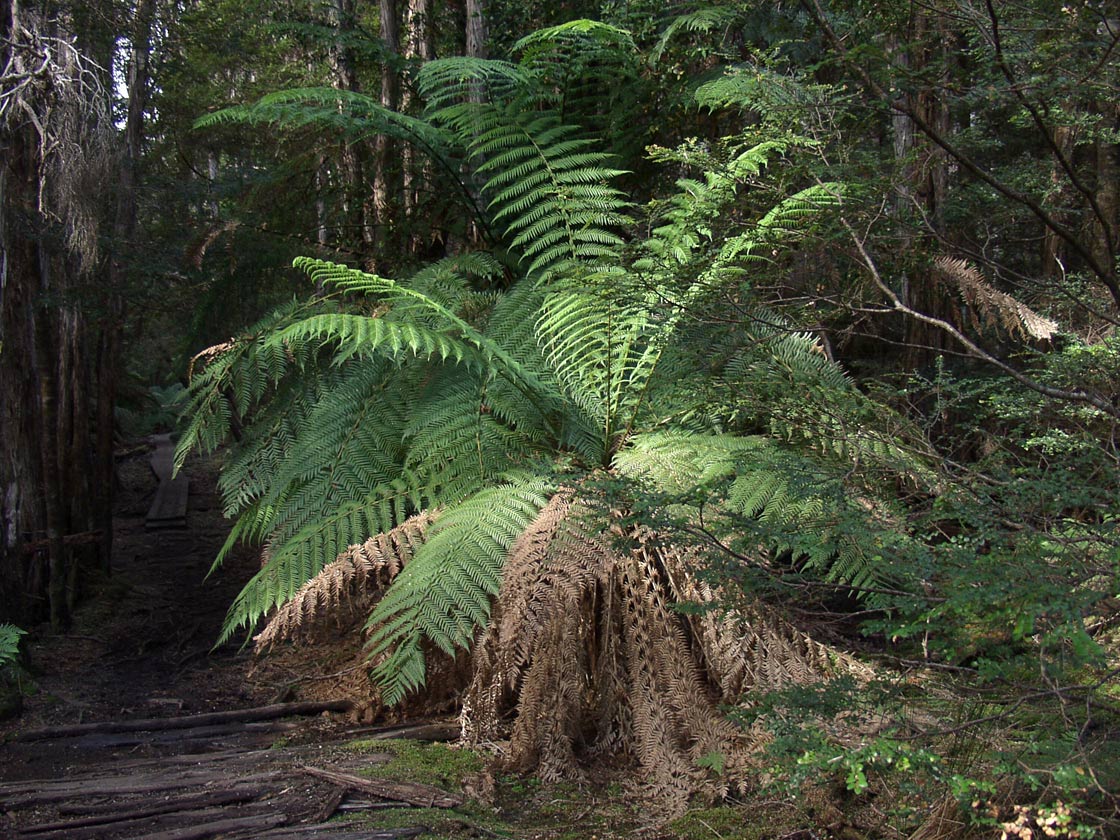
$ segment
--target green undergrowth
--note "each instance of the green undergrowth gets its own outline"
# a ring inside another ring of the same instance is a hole
[[[432,785],[453,793],[476,794],[482,778],[493,782],[486,802],[470,799],[457,809],[397,808],[337,817],[348,825],[361,825],[377,830],[423,826],[428,830],[422,837],[438,840],[463,840],[474,837],[510,838],[514,840],[625,840],[700,840],[704,838],[751,840],[781,836],[799,827],[790,822],[794,815],[775,808],[758,809],[755,803],[732,803],[721,807],[699,806],[668,824],[657,811],[656,803],[643,800],[632,776],[599,769],[596,778],[547,785],[536,778],[509,775],[492,778],[487,771],[488,756],[465,748],[406,740],[359,740],[348,743],[347,750],[393,758],[358,772],[373,778]]]

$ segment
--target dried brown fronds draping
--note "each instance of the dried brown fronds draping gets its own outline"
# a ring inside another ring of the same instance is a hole
[[[673,607],[683,601],[712,605],[720,595],[696,580],[701,561],[699,554],[663,543],[652,533],[638,528],[627,534],[628,551],[591,529],[587,507],[567,492],[555,496],[512,548],[490,625],[475,647],[473,680],[465,693],[461,720],[465,739],[476,744],[509,739],[506,766],[551,780],[579,774],[579,757],[609,753],[635,760],[642,769],[643,791],[660,801],[668,812],[680,812],[696,792],[718,798],[748,779],[757,745],[751,735],[732,726],[718,708],[748,691],[823,679],[845,660],[760,606],[748,613],[709,611],[685,617]],[[711,773],[703,764],[717,755],[723,772]]]
[[[998,326],[1010,334],[1017,335],[1025,340],[1049,340],[1059,331],[1059,326],[1055,321],[1040,315],[1010,295],[999,291],[988,283],[978,269],[965,260],[942,256],[935,259],[934,263],[942,280],[952,283],[960,293],[968,306],[968,314],[973,327],[978,330],[985,326]]]
[[[256,649],[260,651],[285,640],[306,636],[318,623],[326,619],[368,611],[374,596],[385,588],[400,572],[425,540],[427,531],[434,521],[434,514],[423,512],[410,518],[391,530],[377,535],[360,544],[351,546],[302,587],[294,597],[277,611],[265,628],[254,640]]]

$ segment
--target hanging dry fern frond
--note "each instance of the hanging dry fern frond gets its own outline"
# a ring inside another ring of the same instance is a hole
[[[374,536],[360,544],[351,546],[302,587],[292,599],[279,609],[262,632],[254,638],[255,648],[259,652],[280,642],[305,635],[318,619],[351,612],[355,613],[369,607],[369,598],[393,580],[425,540],[428,529],[435,520],[435,515],[422,511],[391,530]]]
[[[574,744],[580,723],[589,717],[588,648],[592,643],[594,615],[585,608],[605,582],[615,561],[608,549],[581,529],[582,506],[574,505],[570,491],[556,494],[510,549],[502,586],[487,631],[475,647],[475,675],[464,699],[464,736],[476,743],[503,737],[503,718],[509,709],[518,708],[507,762],[513,767],[536,767],[542,778],[558,779],[574,771]]]
[[[1049,340],[1059,331],[1059,324],[1037,313],[1015,298],[992,287],[984,278],[979,270],[965,260],[941,256],[933,261],[942,279],[953,282],[968,305],[970,318],[974,328],[981,329],[981,317],[988,325],[995,324],[1008,332],[1027,340]]]
[[[837,655],[758,606],[757,612],[716,612],[687,617],[674,608],[681,601],[712,603],[720,595],[699,583],[693,574],[703,564],[695,551],[676,548],[646,529],[613,530],[631,546],[622,550],[604,537],[590,503],[567,490],[554,496],[512,547],[490,623],[473,649],[473,679],[463,698],[463,738],[476,744],[508,740],[505,769],[533,773],[548,781],[579,774],[579,757],[609,753],[634,761],[642,770],[642,790],[672,814],[683,810],[692,794],[720,797],[749,777],[757,746],[752,736],[731,725],[718,704],[740,699],[740,692],[823,679],[835,672]],[[717,775],[706,772],[704,759],[719,754],[724,771]]]

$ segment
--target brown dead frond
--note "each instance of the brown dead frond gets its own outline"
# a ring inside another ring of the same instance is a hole
[[[973,327],[979,329],[983,326],[995,325],[1026,340],[1050,340],[1059,330],[1058,323],[1040,315],[1013,297],[996,289],[987,282],[979,270],[965,260],[941,256],[933,261],[942,278],[954,284],[966,302]]]
[[[284,640],[297,638],[306,634],[317,621],[329,617],[337,618],[339,614],[354,613],[368,608],[371,595],[388,585],[425,541],[427,531],[434,520],[432,513],[422,512],[389,531],[374,536],[360,544],[349,547],[312,579],[305,583],[293,598],[278,610],[261,633],[253,639],[258,652]]]
[[[240,226],[240,221],[231,220],[222,223],[212,225],[205,231],[201,237],[189,246],[185,255],[187,261],[197,269],[201,269],[203,260],[207,251],[223,234],[235,232]]]
[[[927,818],[915,832],[909,836],[909,840],[957,840],[966,836],[969,832],[969,825],[962,817],[960,806],[955,797],[947,795],[933,805]]]
[[[189,361],[187,376],[188,382],[193,379],[195,364],[200,361],[204,363],[217,356],[233,348],[236,344],[235,340],[231,339],[203,349],[191,357]]]
[[[611,754],[636,762],[642,771],[642,789],[670,812],[680,812],[695,793],[718,797],[748,777],[756,748],[753,737],[730,724],[718,707],[748,690],[823,679],[833,672],[834,655],[759,606],[758,612],[714,612],[685,617],[674,606],[684,600],[712,602],[718,595],[695,581],[699,555],[669,546],[641,528],[624,534],[629,550],[599,532],[587,505],[568,490],[555,496],[513,546],[490,624],[474,647],[474,674],[463,700],[462,723],[465,738],[477,744],[509,739],[505,767],[551,780],[578,774],[580,756]],[[704,766],[716,755],[723,773],[710,773]]]

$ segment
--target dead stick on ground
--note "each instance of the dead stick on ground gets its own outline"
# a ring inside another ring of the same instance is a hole
[[[127,810],[123,810],[120,804],[115,805],[115,810],[111,813],[100,814],[73,820],[66,820],[22,828],[20,833],[27,835],[84,827],[108,825],[114,823],[167,814],[193,810],[203,807],[228,805],[253,800],[264,794],[267,789],[258,787],[234,791],[227,791],[183,797],[149,806]]]
[[[361,791],[386,799],[390,799],[419,807],[438,808],[453,808],[463,804],[464,798],[446,792],[438,788],[415,783],[394,782],[386,780],[369,779],[335,771],[305,766],[300,766],[299,770],[307,774],[347,788]]]
[[[344,712],[352,709],[352,703],[346,700],[323,702],[285,703],[248,709],[209,713],[183,717],[145,719],[69,725],[32,730],[15,735],[13,741],[31,741],[78,736],[93,733],[114,733],[191,728],[215,724],[266,720],[295,715],[311,715],[326,712]]]

